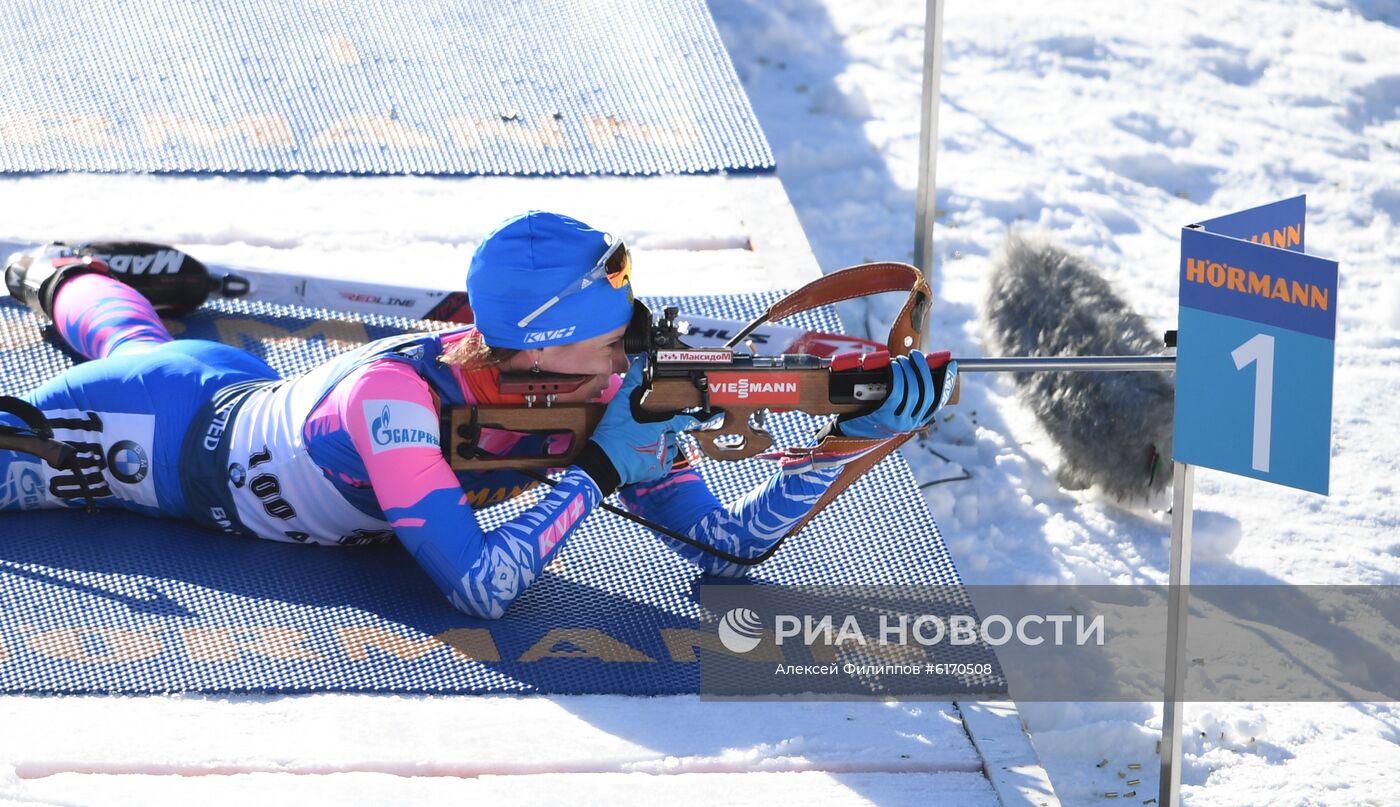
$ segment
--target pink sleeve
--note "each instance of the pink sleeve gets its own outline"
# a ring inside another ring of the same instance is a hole
[[[336,391],[340,398],[341,416],[353,444],[363,460],[378,501],[385,512],[410,507],[431,491],[445,489],[460,490],[460,485],[444,457],[440,443],[440,425],[435,402],[426,382],[405,364],[395,361],[381,361],[366,366],[342,381]]]
[[[400,540],[457,609],[478,617],[497,618],[542,572],[544,566],[602,498],[598,487],[584,471],[572,466],[537,504],[491,532],[483,532],[456,477],[442,453],[438,409],[426,382],[404,363],[384,360],[370,364],[343,380],[335,391],[342,421],[366,469],[378,503]]]

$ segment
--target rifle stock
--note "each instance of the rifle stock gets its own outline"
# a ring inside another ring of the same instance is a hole
[[[718,460],[743,460],[773,449],[773,439],[764,426],[767,412],[798,411],[817,416],[860,413],[874,410],[888,393],[889,373],[887,366],[867,370],[862,367],[833,371],[828,360],[802,355],[788,355],[757,360],[737,356],[724,363],[684,366],[652,366],[650,383],[640,401],[641,409],[658,414],[691,411],[704,420],[723,415],[704,429],[689,432],[707,457]],[[482,471],[503,468],[547,469],[571,465],[607,409],[604,403],[557,403],[522,407],[488,406],[451,408],[444,418],[446,453],[453,470]],[[482,429],[494,429],[532,435],[543,440],[545,451],[534,454],[489,455],[480,449]]]

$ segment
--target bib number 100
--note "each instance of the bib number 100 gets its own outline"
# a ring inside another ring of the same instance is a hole
[[[249,489],[262,503],[265,510],[271,517],[288,521],[296,516],[296,512],[292,505],[281,497],[280,482],[274,474],[264,473],[254,476],[249,483]],[[253,468],[271,461],[271,453],[266,448],[249,456],[249,467]]]
[[[1254,398],[1252,468],[1257,471],[1268,472],[1270,468],[1270,449],[1272,422],[1272,409],[1275,343],[1274,337],[1266,334],[1257,334],[1231,352],[1237,370],[1243,370],[1251,364],[1255,364],[1255,387]]]

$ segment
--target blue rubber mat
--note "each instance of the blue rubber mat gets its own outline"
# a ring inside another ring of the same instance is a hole
[[[496,623],[476,620],[454,611],[400,546],[332,548],[278,543],[205,531],[177,522],[126,514],[47,511],[0,514],[0,691],[13,693],[290,692],[336,691],[680,694],[697,692],[699,681],[692,632],[700,629],[699,573],[642,528],[600,510],[574,535],[538,581]],[[903,460],[896,452],[841,497],[742,584],[961,584],[952,560]],[[354,317],[275,306],[218,302],[175,325],[181,336],[221,339],[256,352],[284,374],[293,374],[367,339],[425,326],[407,321]],[[26,390],[70,363],[51,335],[44,339],[34,316],[7,298],[0,298],[0,371],[6,391]],[[772,472],[766,463],[701,462],[698,467],[722,501],[730,501]],[[777,298],[773,294],[649,301],[720,317],[751,317]],[[804,416],[784,415],[769,420],[780,444],[795,443],[810,424]],[[525,504],[517,501],[482,510],[483,525],[490,529]],[[793,318],[809,328],[840,330],[830,310]]]
[[[352,3],[221,0],[177,4],[160,0],[9,0],[0,7],[0,152],[0,172],[130,172],[491,175],[642,174],[772,170],[774,159],[703,0],[526,1],[368,0]]]

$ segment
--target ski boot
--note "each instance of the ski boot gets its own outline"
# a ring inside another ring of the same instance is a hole
[[[4,274],[5,284],[11,296],[34,311],[52,320],[53,302],[58,286],[67,279],[85,274],[111,274],[105,264],[90,258],[80,258],[63,244],[51,244],[26,252],[15,253],[8,259]]]
[[[196,310],[219,285],[200,261],[172,247],[153,243],[133,242],[98,242],[73,246],[57,242],[12,256],[5,270],[5,282],[12,296],[28,305],[32,309],[52,319],[52,304],[59,285],[67,279],[86,273],[107,274],[135,289],[152,304],[156,311],[166,315],[183,315]]]

